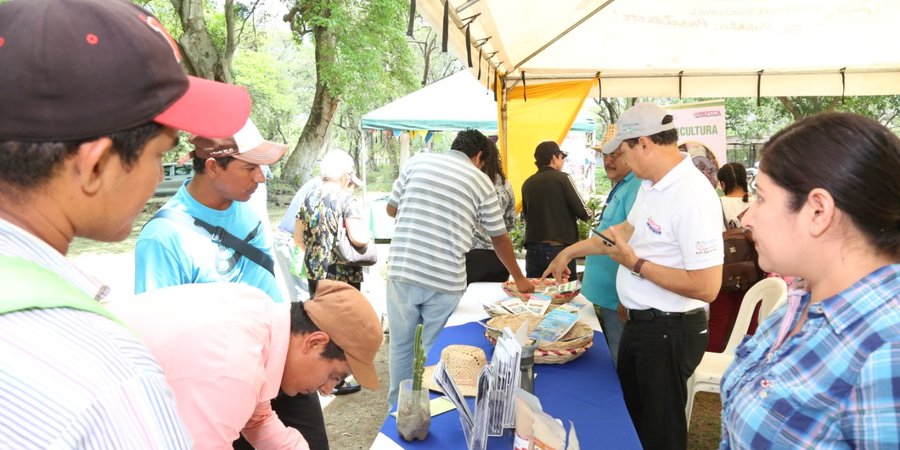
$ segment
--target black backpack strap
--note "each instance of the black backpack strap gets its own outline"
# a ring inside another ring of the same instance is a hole
[[[193,225],[198,232],[210,238],[213,242],[223,245],[232,249],[241,255],[248,258],[274,275],[274,262],[271,256],[258,248],[239,238],[230,233],[222,227],[214,226],[200,219],[190,215],[183,211],[170,208],[163,208],[158,211],[148,222],[158,218],[163,218],[186,224]]]

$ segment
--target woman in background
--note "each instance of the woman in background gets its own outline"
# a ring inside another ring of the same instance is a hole
[[[723,210],[723,226],[728,229],[741,227],[740,217],[750,205],[750,198],[745,167],[739,163],[728,163],[721,167],[717,173],[718,182],[725,195],[720,198]],[[722,352],[725,346],[740,309],[744,294],[750,286],[746,289],[738,291],[721,291],[716,299],[710,304],[709,317],[709,339],[707,351],[714,352]],[[757,324],[754,316],[748,329],[748,334],[754,334]]]
[[[361,266],[341,264],[335,257],[335,243],[340,237],[338,233],[342,224],[352,245],[361,248],[369,243],[371,236],[362,218],[361,209],[352,194],[353,188],[362,183],[355,175],[355,165],[351,156],[342,150],[332,150],[325,154],[320,164],[321,183],[313,185],[300,205],[297,212],[294,237],[296,245],[305,252],[305,262],[310,298],[314,297],[318,282],[323,279],[328,279],[345,282],[360,290],[363,279],[363,271]]]
[[[749,193],[749,189],[747,181],[747,175],[745,167],[739,163],[728,163],[718,170],[717,176],[720,186],[725,194],[720,200],[723,208],[726,223],[728,229],[740,227],[740,215],[749,207],[751,199]]]
[[[797,122],[773,136],[763,149],[755,199],[741,222],[753,231],[761,267],[767,271],[799,276],[808,281],[808,294],[790,299],[785,307],[777,308],[760,327],[754,336],[737,347],[735,359],[724,375],[721,387],[723,406],[721,448],[900,448],[900,288],[900,138],[872,119],[845,113],[822,113]]]
[[[495,253],[491,240],[483,226],[479,225],[474,234],[472,249],[466,255],[467,285],[476,282],[504,282],[508,280],[510,275]],[[493,138],[488,139],[489,148],[484,151],[482,171],[489,177],[494,184],[507,231],[512,231],[515,226],[515,200],[513,188],[503,172],[499,152]]]

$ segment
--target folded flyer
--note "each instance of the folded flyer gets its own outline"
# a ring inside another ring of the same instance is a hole
[[[498,301],[497,304],[513,314],[517,314],[529,312],[522,300],[516,297],[512,297],[507,299]]]
[[[541,341],[558,341],[573,327],[578,318],[577,310],[574,311],[568,308],[556,308],[548,313],[540,322],[536,328],[529,335],[530,338]]]
[[[537,293],[532,295],[529,299],[527,304],[525,305],[529,312],[536,315],[541,316],[546,312],[552,302],[550,296],[543,294]]]

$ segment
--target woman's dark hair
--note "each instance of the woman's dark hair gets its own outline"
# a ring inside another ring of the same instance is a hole
[[[462,152],[472,159],[479,151],[486,151],[485,144],[489,139],[480,132],[473,129],[465,129],[467,130],[460,131],[452,143],[450,148]]]
[[[59,171],[64,161],[76,152],[81,144],[95,140],[102,136],[92,138],[59,142],[30,142],[10,141],[0,142],[0,180],[8,186],[21,190],[28,190],[47,182]],[[112,152],[118,155],[125,168],[129,170],[139,158],[146,144],[162,132],[162,126],[152,122],[129,129],[106,134],[112,141]]]
[[[790,208],[795,212],[803,206],[810,191],[815,188],[821,188],[829,192],[834,199],[837,208],[847,214],[875,248],[881,249],[888,255],[896,259],[900,253],[900,159],[900,139],[887,128],[871,119],[849,113],[825,112],[803,119],[776,133],[763,148],[759,169],[790,194]]]
[[[320,330],[305,312],[302,302],[293,302],[291,306],[290,314],[291,318],[291,322],[290,331],[292,335],[305,334],[310,334]],[[324,358],[328,359],[345,361],[346,357],[344,351],[335,344],[333,340],[329,340],[324,349],[320,355]]]
[[[484,164],[482,170],[491,180],[492,182],[496,183],[499,177],[500,183],[505,183],[506,177],[503,172],[499,149],[492,139],[486,137],[486,150],[482,155]]]
[[[195,174],[205,174],[205,159],[197,158],[195,156],[192,160],[192,164]],[[223,169],[227,169],[228,165],[235,159],[233,156],[229,156],[221,158],[215,158],[216,163]]]
[[[742,199],[743,202],[749,202],[749,189],[747,181],[747,176],[745,167],[739,163],[727,163],[718,170],[717,177],[718,180],[725,185],[723,189],[726,195],[731,193],[736,187],[741,187],[744,192]]]

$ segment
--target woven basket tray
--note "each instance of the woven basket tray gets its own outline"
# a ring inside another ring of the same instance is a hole
[[[588,350],[593,344],[593,329],[580,322],[576,322],[570,331],[559,341],[539,341],[535,354],[535,364],[562,364],[578,358]],[[542,318],[531,314],[520,314],[516,315],[508,314],[488,320],[485,336],[494,345],[504,327],[510,327],[514,332],[527,320],[529,332],[533,331]]]
[[[512,296],[520,298],[527,302],[531,295],[532,294],[523,294],[519,292],[515,282],[511,280],[503,283],[502,287],[506,294]],[[559,305],[567,303],[580,293],[580,289],[570,292],[553,294],[551,298],[551,304]],[[539,279],[529,279],[535,286],[535,292],[539,292],[544,287],[556,284],[554,279],[549,278],[542,281]]]

